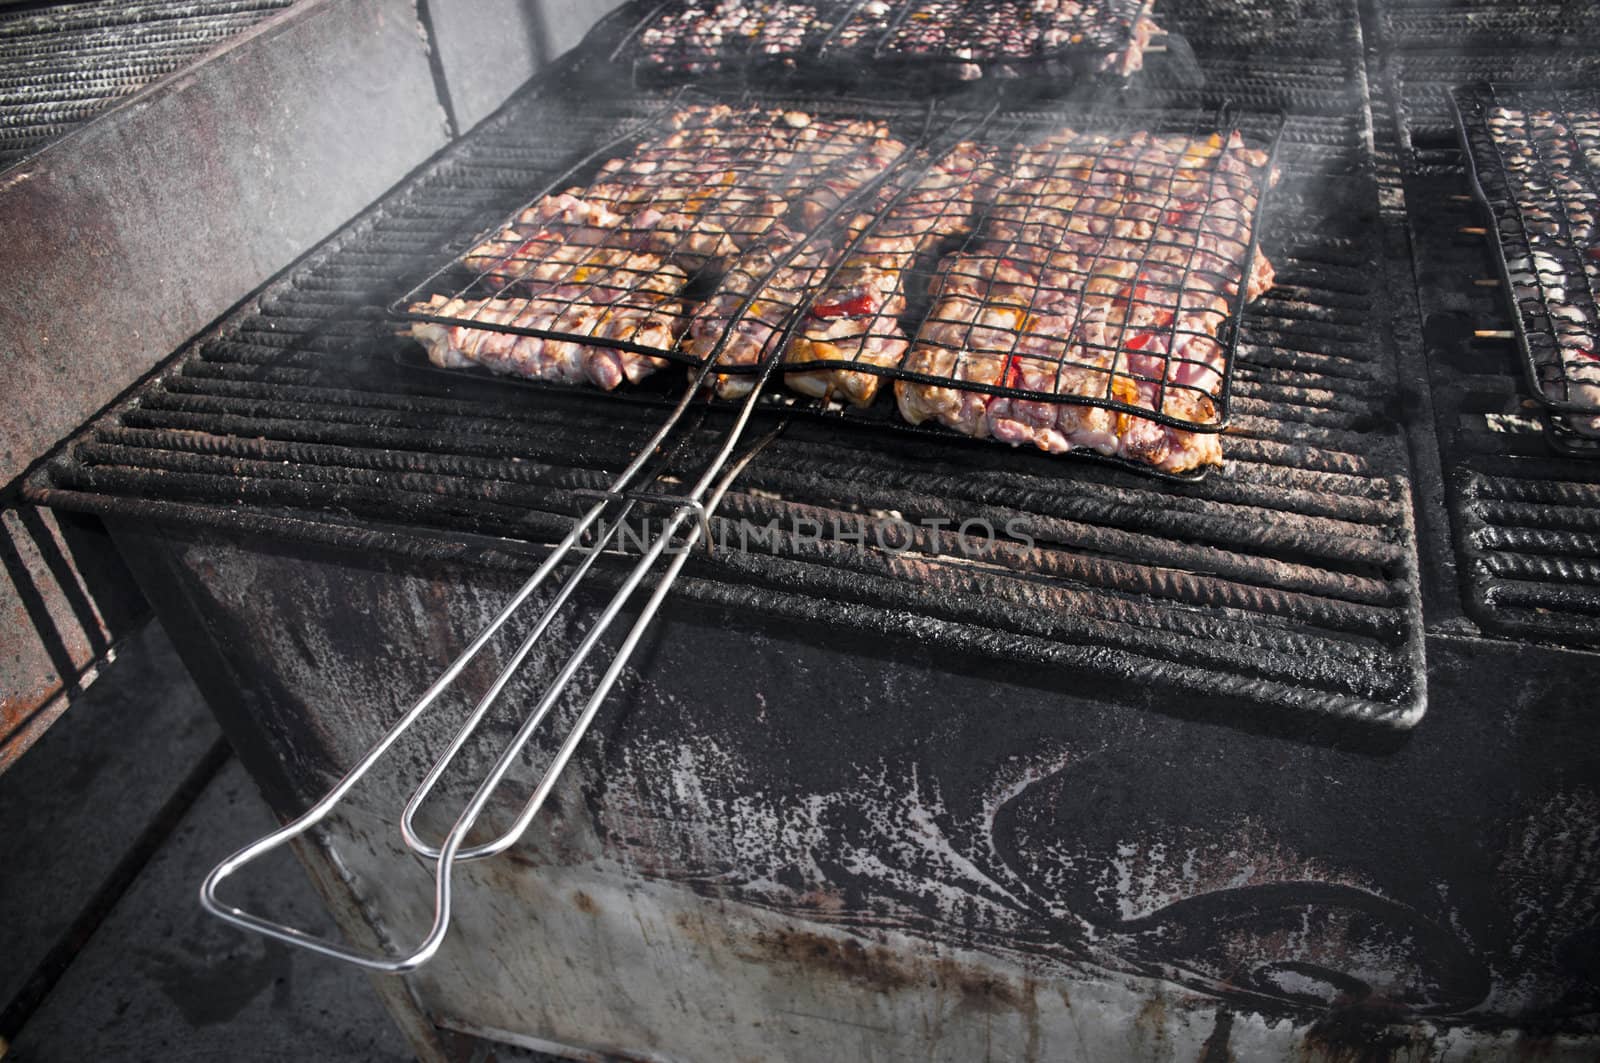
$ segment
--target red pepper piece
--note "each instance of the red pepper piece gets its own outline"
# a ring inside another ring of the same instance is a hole
[[[1188,215],[1192,214],[1201,201],[1190,199],[1180,201],[1176,209],[1167,212],[1163,217],[1164,224],[1170,227],[1179,225]]]
[[[1015,354],[1008,354],[1006,363],[1002,377],[1002,386],[1023,390],[1022,367],[1014,360]]]
[[[1126,349],[1136,351],[1145,349],[1155,338],[1155,333],[1149,332],[1137,332],[1123,344]]]
[[[810,316],[822,319],[833,319],[843,317],[856,317],[865,316],[873,312],[873,301],[869,293],[863,293],[848,299],[833,303],[817,303],[810,309]]]

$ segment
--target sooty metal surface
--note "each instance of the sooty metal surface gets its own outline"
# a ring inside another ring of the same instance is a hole
[[[1325,101],[1321,114],[1291,116],[1280,155],[1285,176],[1263,225],[1263,248],[1278,268],[1278,284],[1247,315],[1236,376],[1228,468],[1198,484],[1172,485],[1082,463],[946,439],[797,422],[752,466],[724,504],[715,537],[746,544],[692,562],[686,595],[1002,659],[1027,660],[1192,695],[1409,726],[1423,711],[1421,619],[1406,460],[1388,405],[1395,386],[1375,261],[1375,199],[1361,114]],[[397,369],[395,327],[377,310],[426,268],[425,254],[507,212],[584,148],[665,100],[606,97],[566,65],[329,242],[78,439],[30,484],[31,497],[56,506],[182,522],[246,525],[308,540],[462,557],[493,536],[501,547],[548,542],[566,528],[581,491],[600,488],[659,420],[660,407],[583,392],[533,392]],[[1270,106],[1305,86],[1219,78],[1218,93],[1245,92]],[[1158,105],[1219,102],[1158,82],[1145,95]],[[708,407],[697,441],[714,438],[722,417]],[[1349,100],[1349,82],[1329,76],[1330,90]]]
[[[1418,163],[1449,162],[1456,136],[1449,94],[1453,86],[1473,83],[1536,80],[1592,82],[1600,72],[1600,30],[1591,4],[1563,0],[1505,3],[1495,0],[1371,0],[1375,32],[1394,80],[1387,86],[1401,122],[1401,146],[1407,153],[1416,152]]]
[[[1431,40],[1401,36],[1381,43],[1388,54],[1384,90],[1396,105],[1381,143],[1392,142],[1404,199],[1394,215],[1409,237],[1417,285],[1420,332],[1416,344],[1425,350],[1453,552],[1449,560],[1467,617],[1487,632],[1583,647],[1600,646],[1600,465],[1564,455],[1564,444],[1524,382],[1518,350],[1509,339],[1479,339],[1478,331],[1510,336],[1512,325],[1492,249],[1480,232],[1486,220],[1475,202],[1445,93],[1451,84],[1469,82],[1484,73],[1513,82],[1600,68],[1600,50],[1560,48],[1514,37],[1475,54],[1435,51]],[[1459,29],[1476,7],[1452,9]],[[1575,27],[1594,39],[1595,30],[1587,20]],[[1548,13],[1551,4],[1520,9]]]
[[[92,0],[0,14],[0,169],[24,158],[101,112],[117,99],[130,94],[291,4],[294,0]]]

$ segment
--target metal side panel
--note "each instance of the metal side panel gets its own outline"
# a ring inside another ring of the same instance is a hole
[[[596,21],[620,4],[621,0],[479,0],[429,0],[424,5],[458,129],[469,130],[500,106],[510,95],[552,59],[577,45]]]
[[[32,507],[14,507],[5,486],[60,439],[139,379],[183,340],[211,321],[446,142],[446,130],[413,0],[307,0],[236,38],[188,70],[159,81],[0,175],[0,369],[11,414],[0,420],[0,613],[0,771],[24,751],[93,676],[95,663],[147,608],[94,528]],[[61,18],[87,18],[95,13],[76,9]]]
[[[161,82],[0,176],[0,245],[8,249],[0,280],[0,366],[13,404],[32,413],[0,422],[0,485],[8,480],[204,326],[446,143],[446,129],[413,0],[310,0],[246,34],[202,65]]]
[[[435,1023],[528,1044],[548,1043],[654,1059],[1190,1059],[1217,1045],[1241,1058],[1345,1058],[1378,1045],[1433,1060],[1532,1044],[1493,1032],[1509,1023],[1550,1031],[1537,1045],[1557,1057],[1584,1058],[1596,1004],[1595,896],[1600,896],[1600,755],[1587,740],[1583,688],[1596,682],[1534,649],[1443,638],[1430,644],[1431,682],[1445,707],[1408,736],[1363,734],[1325,722],[1289,731],[1146,694],[1108,705],[1093,684],[1064,687],[1054,673],[681,601],[669,606],[532,832],[505,857],[470,865],[445,951],[408,982]],[[357,757],[512,591],[516,573],[115,521],[113,531],[244,758],[282,812],[299,809]],[[424,863],[398,850],[398,809],[466,706],[455,703],[408,739],[356,794],[326,844],[362,917],[360,940],[415,941],[425,924],[430,882]],[[544,645],[418,823],[437,838],[575,633],[576,621]],[[554,741],[540,742],[486,816],[485,831],[508,825]]]

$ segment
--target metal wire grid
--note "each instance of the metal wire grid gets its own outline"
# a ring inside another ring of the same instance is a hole
[[[684,298],[704,292],[700,279],[731,261],[764,263],[747,288],[758,288],[855,192],[892,168],[906,148],[881,121],[817,117],[777,108],[697,104],[646,123],[654,131],[630,155],[611,157],[586,184],[569,193],[553,191],[639,133],[637,128],[608,143],[552,185],[551,190],[403,296],[392,309],[410,318],[473,330],[458,337],[477,344],[474,359],[512,372],[531,364],[552,376],[552,359],[579,366],[586,350],[611,349],[623,360],[610,377],[593,382],[609,387],[671,361],[702,363],[675,346],[691,316]],[[493,331],[531,337],[548,343],[502,343],[488,338]]]
[[[1600,414],[1600,294],[1596,283],[1600,273],[1600,89],[1589,87],[1522,87],[1479,85],[1458,89],[1451,94],[1474,193],[1492,218],[1492,245],[1499,265],[1525,373],[1532,394],[1551,410],[1572,414]],[[1492,125],[1500,108],[1518,117]],[[1559,136],[1548,129],[1548,123],[1560,124],[1568,132]],[[1571,129],[1581,122],[1590,132],[1573,137]],[[1587,396],[1577,390],[1593,388]]]
[[[1153,0],[1092,0],[1046,5],[1008,0],[917,0],[890,5],[893,14],[872,50],[873,57],[951,62],[990,61],[1040,61],[1088,54],[1113,60],[1133,46],[1138,21],[1149,17]]]
[[[1275,158],[1281,119],[1257,120],[1265,137],[1259,165],[1244,165],[1223,117],[1197,114],[1145,130],[1131,117],[1078,116],[1104,129],[1051,135],[1012,156],[1011,177],[990,197],[975,195],[975,221],[953,251],[933,261],[923,252],[949,216],[935,213],[912,238],[918,250],[896,249],[912,267],[900,271],[898,293],[926,292],[927,312],[903,330],[894,299],[859,307],[856,351],[910,339],[910,354],[897,362],[786,355],[786,373],[853,370],[942,390],[951,388],[1032,403],[1092,405],[1193,431],[1218,431],[1227,424],[1232,361],[1258,243],[1260,213]],[[885,257],[860,253],[907,242],[904,211],[892,206],[867,223],[853,253],[884,273]],[[985,141],[1007,143],[1047,126],[1036,117],[1014,116],[985,131]],[[867,300],[877,292],[859,283],[847,297]],[[807,306],[816,317],[821,296]]]
[[[736,332],[717,357],[717,393],[726,398],[745,393],[750,376],[771,356],[781,358],[789,386],[824,400],[839,397],[861,407],[872,403],[882,377],[898,370],[909,345],[902,319],[914,294],[910,285],[917,262],[935,254],[941,244],[970,230],[982,200],[993,192],[998,181],[997,152],[962,138],[985,123],[987,116],[967,115],[941,133],[942,144],[921,149],[862,212],[838,219],[810,239],[791,263],[761,284],[762,255],[736,263],[715,294],[696,313],[684,345],[689,354],[704,355],[730,329]],[[742,322],[733,322],[727,313],[738,299],[752,290],[756,298]],[[789,343],[776,344],[778,330],[792,317],[800,323]]]
[[[881,377],[1029,402],[1097,406],[1191,431],[1216,432],[1227,425],[1232,361],[1282,116],[1249,116],[1250,133],[1265,147],[1264,164],[1229,173],[1222,163],[1242,157],[1226,144],[1239,123],[1230,113],[1102,113],[1071,116],[1091,132],[1062,134],[1063,115],[949,113],[939,141],[903,158],[872,203],[851,214],[828,202],[801,235],[787,228],[773,205],[752,224],[746,206],[770,201],[771,186],[721,185],[736,210],[707,229],[756,228],[744,248],[724,259],[721,280],[698,286],[699,308],[670,302],[677,345],[643,345],[600,329],[538,328],[507,299],[523,269],[544,269],[545,294],[520,299],[537,317],[566,298],[595,321],[613,304],[652,300],[657,320],[670,299],[659,290],[662,273],[636,264],[600,269],[560,293],[601,254],[633,255],[640,233],[629,230],[567,232],[568,242],[526,239],[512,224],[461,257],[479,266],[443,305],[418,302],[454,267],[435,272],[394,305],[403,316],[472,329],[482,343],[515,352],[491,334],[501,332],[551,339],[574,358],[580,349],[611,348],[651,364],[716,362],[715,387],[723,397],[741,396],[775,353],[790,384],[809,394],[868,405]],[[659,150],[648,142],[631,160],[612,160],[591,186],[653,166]],[[1092,210],[1108,211],[1140,238],[1087,229],[1082,220]],[[1010,162],[1039,170],[1032,179],[1004,181],[1006,145],[1032,139]],[[705,159],[679,160],[702,196]],[[1126,202],[1098,185],[1132,184]],[[635,373],[606,367],[608,388]],[[480,312],[441,314],[464,300]],[[1151,163],[1151,150],[1167,150],[1167,164]],[[703,261],[711,249],[697,243],[689,252]],[[769,113],[756,108],[722,115]]]
[[[1571,416],[1552,412],[1546,416],[1544,437],[1548,445],[1557,452],[1570,457],[1590,459],[1600,458],[1600,439],[1591,432],[1580,431],[1572,422]]]
[[[612,51],[612,61],[631,61],[636,74],[705,74],[794,67],[800,64],[859,64],[864,58],[892,64],[1044,63],[1088,58],[1101,70],[1115,65],[1135,46],[1141,20],[1149,18],[1154,0],[1092,0],[1048,6],[1013,0],[775,0],[728,5],[711,0],[667,0],[652,7]]]

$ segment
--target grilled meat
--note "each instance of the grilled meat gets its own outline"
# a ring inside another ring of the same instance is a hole
[[[978,238],[943,262],[932,292],[934,308],[919,332],[905,369],[949,380],[955,386],[901,380],[895,388],[902,414],[915,424],[932,419],[964,433],[1057,451],[1083,446],[1178,473],[1222,460],[1217,435],[1174,428],[1139,416],[1092,405],[1037,402],[973,392],[963,382],[1135,406],[1194,423],[1213,421],[1224,372],[1222,344],[1215,338],[1242,283],[1250,299],[1271,286],[1271,268],[1260,258],[1244,270],[1265,153],[1246,148],[1236,134],[1230,139],[1137,134],[1121,138],[1064,132],[1033,149],[1023,149]]]
[[[700,360],[714,359],[721,366],[755,366],[779,351],[785,327],[839,257],[839,251],[830,245],[815,243],[793,255],[781,243],[776,248],[755,248],[735,261],[715,292],[694,312],[682,342],[684,352]],[[711,380],[718,397],[732,399],[748,394],[755,380],[751,375],[716,374]]]
[[[1512,186],[1507,191],[1528,243],[1529,254],[1507,257],[1513,293],[1537,360],[1542,362],[1541,382],[1546,395],[1553,400],[1600,409],[1600,232],[1600,192],[1590,175],[1600,171],[1600,113],[1559,113],[1546,109],[1531,110],[1501,106],[1489,113],[1488,126]],[[1569,424],[1582,434],[1600,437],[1600,417],[1577,412],[1566,416]]]
[[[908,190],[884,190],[876,210],[848,218],[840,245],[811,246],[764,285],[760,281],[775,264],[770,251],[742,262],[715,296],[694,316],[687,347],[700,358],[712,355],[716,341],[752,290],[760,290],[717,357],[719,364],[754,365],[771,353],[784,326],[802,305],[805,310],[781,356],[788,362],[838,362],[886,368],[899,365],[909,343],[898,321],[906,308],[905,279],[919,257],[931,253],[941,241],[971,227],[975,213],[996,185],[996,170],[991,153],[971,143],[961,143],[934,160]],[[874,401],[881,377],[842,367],[784,374],[787,385],[810,396],[840,398],[862,407]],[[748,392],[751,377],[722,375],[716,381],[717,392],[727,398]]]
[[[498,373],[562,383],[588,382],[609,391],[626,380],[635,383],[667,363],[661,358],[570,340],[527,335],[468,325],[416,322],[411,333],[426,349],[431,362],[443,369],[477,365]],[[670,348],[683,326],[682,304],[668,297],[636,291],[604,305],[584,304],[553,296],[511,299],[463,300],[437,295],[410,308],[416,313],[475,321],[488,326],[510,326],[662,349]]]
[[[881,122],[819,119],[803,112],[716,107],[689,109],[675,117],[676,132],[658,144],[644,146],[630,156],[607,163],[589,194],[625,213],[647,205],[666,217],[651,221],[656,230],[690,236],[729,233],[734,246],[719,246],[712,257],[721,258],[750,246],[786,216],[810,228],[847,196],[884,171],[904,149]],[[670,239],[656,248],[664,253],[702,255],[702,249],[675,244]]]
[[[588,233],[554,230],[537,225],[508,229],[495,239],[476,246],[464,259],[464,263],[494,286],[497,295],[513,288],[517,294],[561,294],[570,299],[607,304],[629,292],[641,291],[664,295],[676,294],[687,279],[685,272],[664,262],[660,255],[632,250],[629,245],[646,241],[627,238],[616,230]]]
[[[784,360],[799,363],[819,361],[888,367],[899,366],[909,343],[897,320],[906,307],[901,289],[903,273],[908,264],[903,255],[890,253],[875,255],[857,253],[846,258],[832,282],[812,300],[800,331],[784,354]],[[785,384],[811,397],[840,397],[858,406],[867,406],[875,398],[881,377],[871,373],[839,368],[785,374]]]
[[[652,65],[673,73],[701,74],[719,71],[728,60],[792,59],[820,29],[816,3],[782,0],[695,0],[663,10],[639,35],[636,49]]]
[[[1126,76],[1139,69],[1149,40],[1159,29],[1149,17],[1149,0],[872,0],[856,5],[818,0],[809,4],[788,0],[689,0],[663,8],[637,38],[634,51],[646,67],[670,73],[703,75],[748,62],[777,60],[792,67],[826,38],[829,58],[932,59],[948,62],[955,77],[966,81],[983,76],[986,64],[1003,64],[1047,58],[1074,51],[1099,52],[1098,69]]]
[[[899,365],[909,344],[897,319],[906,311],[906,279],[921,258],[934,252],[942,241],[969,230],[996,187],[998,173],[992,153],[973,143],[963,141],[932,162],[911,187],[900,194],[887,189],[877,212],[857,215],[847,221],[847,233],[854,249],[833,278],[811,303],[803,327],[784,356],[791,362],[837,361],[886,367]],[[841,397],[861,407],[875,399],[881,376],[840,368],[785,375],[789,386],[809,395]]]
[[[630,155],[607,162],[591,185],[544,198],[524,210],[510,227],[469,251],[464,264],[501,281],[495,262],[539,234],[556,234],[572,243],[612,249],[654,251],[690,271],[725,261],[764,238],[786,216],[812,227],[852,193],[884,171],[904,149],[882,123],[814,118],[803,112],[717,106],[687,108],[674,116],[670,135],[642,145]]]
[[[809,225],[884,171],[905,150],[882,123],[814,118],[802,112],[719,106],[687,108],[673,116],[669,133],[604,166],[595,183],[544,197],[521,212],[508,227],[468,251],[462,262],[487,287],[486,298],[440,299],[412,307],[417,312],[562,334],[557,338],[519,336],[501,343],[481,334],[490,330],[420,324],[413,332],[440,365],[474,361],[499,371],[567,382],[586,379],[605,387],[644,376],[661,359],[578,342],[579,338],[596,337],[666,350],[687,325],[678,299],[692,270],[737,260],[747,254],[773,262],[795,246],[796,236],[782,219],[796,216]],[[702,308],[701,323],[733,311],[748,289],[739,292],[736,269],[727,294]],[[745,333],[759,332],[767,304],[750,314]],[[732,349],[734,362],[749,358],[747,334]]]
[[[933,419],[959,431],[1055,451],[1087,446],[1175,472],[1221,461],[1217,436],[1164,426],[1135,410],[1193,423],[1213,422],[1225,369],[1219,333],[1241,289],[1251,298],[1271,285],[1271,268],[1259,257],[1245,269],[1266,156],[1233,138],[1060,133],[1015,153],[1013,171],[1003,179],[992,153],[967,142],[908,172],[920,175],[909,189],[888,181],[862,210],[825,235],[799,235],[880,174],[906,150],[880,124],[820,119],[794,112],[717,106],[680,111],[671,132],[606,165],[593,184],[538,201],[466,259],[498,288],[490,299],[435,299],[414,310],[488,325],[419,325],[415,333],[440,365],[474,362],[499,371],[611,387],[661,366],[660,357],[583,342],[593,338],[713,360],[717,367],[758,366],[775,355],[802,368],[784,374],[795,389],[866,405],[877,395],[880,369],[900,365],[929,379],[896,384],[900,409],[913,423]],[[902,328],[911,275],[961,235],[966,247],[941,261],[930,290],[933,308],[912,346]],[[710,260],[725,270],[716,290],[687,317],[679,300],[690,270]],[[749,393],[753,375],[715,372],[712,386],[725,398]],[[1074,397],[1068,404],[973,391],[974,386]],[[553,336],[492,337],[494,325],[537,330]]]

